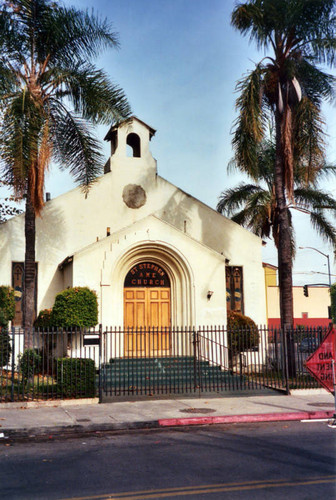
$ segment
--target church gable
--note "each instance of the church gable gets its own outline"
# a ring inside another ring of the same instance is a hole
[[[41,220],[37,220],[37,229],[39,233],[47,234],[55,255],[59,255],[58,262],[67,256],[106,236],[107,232],[119,231],[153,214],[199,242],[230,258],[234,248],[239,246],[241,240],[247,241],[244,247],[252,245],[259,249],[261,245],[261,240],[246,230],[216,212],[158,175],[156,162],[150,151],[149,143],[156,131],[140,120],[134,117],[109,130],[106,137],[111,143],[112,154],[104,175],[94,183],[87,197],[77,188],[47,203]],[[43,255],[45,238],[38,238],[37,253]],[[134,155],[127,156],[127,142],[133,146]],[[44,245],[39,247],[39,241]]]

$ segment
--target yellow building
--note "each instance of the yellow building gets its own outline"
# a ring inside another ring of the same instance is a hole
[[[329,315],[330,299],[329,287],[313,286],[308,286],[308,297],[304,296],[303,286],[294,286],[293,289],[294,326],[304,325],[309,327],[326,326],[330,323]],[[266,309],[268,326],[273,327],[280,327],[279,289],[277,282],[277,267],[267,263],[263,263],[265,279],[266,299]]]

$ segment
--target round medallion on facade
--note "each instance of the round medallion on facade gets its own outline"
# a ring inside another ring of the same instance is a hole
[[[124,202],[128,207],[133,209],[137,209],[143,206],[146,202],[146,192],[140,185],[130,184],[124,187],[122,197]]]

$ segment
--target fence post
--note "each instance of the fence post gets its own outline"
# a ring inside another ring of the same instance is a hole
[[[287,329],[285,328],[283,329],[282,330],[282,335],[283,343],[282,341],[283,347],[283,366],[285,374],[286,392],[287,396],[288,395],[290,394],[289,385],[289,361],[288,356],[287,335]]]
[[[99,403],[102,403],[102,383],[101,379],[102,375],[101,373],[102,369],[102,324],[99,324],[99,388],[98,386],[99,392]]]
[[[200,381],[198,375],[198,362],[197,357],[198,359],[197,352],[199,339],[198,338],[198,334],[194,326],[192,330],[193,340],[194,368],[194,389],[199,388],[199,395],[200,393]]]
[[[15,328],[13,327],[11,328],[12,334],[12,350],[11,369],[11,401],[14,402],[14,383],[15,363]]]

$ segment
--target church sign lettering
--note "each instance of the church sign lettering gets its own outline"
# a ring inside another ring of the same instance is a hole
[[[126,276],[124,286],[127,287],[170,287],[170,283],[169,278],[165,270],[157,264],[148,262],[144,262],[133,266]]]

